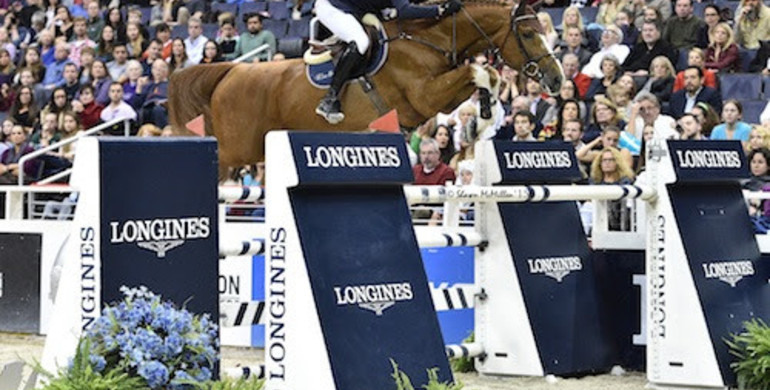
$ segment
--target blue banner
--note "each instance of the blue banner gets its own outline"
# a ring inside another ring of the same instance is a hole
[[[749,171],[742,145],[740,141],[684,141],[668,140],[668,147],[678,182],[707,182],[711,183],[729,181],[734,181],[749,178]]]
[[[502,184],[522,184],[545,183],[553,184],[562,183],[570,183],[582,179],[574,151],[574,146],[566,142],[549,142],[545,143],[527,142],[494,141],[495,152],[502,176]]]

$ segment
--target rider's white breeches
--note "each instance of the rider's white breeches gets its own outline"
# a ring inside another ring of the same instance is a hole
[[[355,17],[340,10],[331,5],[328,0],[316,0],[315,8],[318,19],[334,34],[345,42],[356,42],[357,47],[360,54],[365,54],[370,44],[369,38],[363,28],[361,24]]]

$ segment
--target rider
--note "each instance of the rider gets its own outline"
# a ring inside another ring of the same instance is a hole
[[[405,19],[428,18],[438,18],[454,14],[461,9],[461,0],[448,0],[440,5],[419,6],[410,4],[408,0],[317,0],[315,6],[318,19],[339,38],[348,43],[335,67],[334,74],[329,90],[316,109],[316,113],[324,117],[329,123],[334,124],[338,123],[344,119],[339,98],[342,86],[360,67],[370,43],[369,37],[358,20],[367,13],[379,14],[386,9],[394,8],[397,13],[395,17]]]

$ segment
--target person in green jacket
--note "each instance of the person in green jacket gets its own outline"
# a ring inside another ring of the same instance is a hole
[[[269,44],[269,50],[261,52],[246,58],[244,62],[265,61],[269,61],[277,49],[277,44],[275,36],[271,31],[263,29],[262,16],[257,13],[250,13],[243,16],[247,26],[247,32],[241,34],[234,51],[225,58],[228,60],[233,60],[265,44]]]

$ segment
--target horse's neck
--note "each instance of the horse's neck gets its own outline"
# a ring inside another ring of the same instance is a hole
[[[435,47],[450,53],[455,50],[458,55],[463,54],[470,56],[493,46],[485,37],[485,35],[493,40],[499,37],[501,31],[507,27],[509,9],[502,7],[468,4],[464,10],[451,17],[444,18],[439,22],[425,28],[425,21],[396,21],[386,24],[389,36],[396,37],[402,32],[412,36],[415,41],[426,43],[435,46],[433,49],[429,49],[427,44],[425,48],[435,52],[441,55]],[[481,28],[482,34],[473,23],[475,22]],[[495,46],[500,46],[502,42],[494,42]]]

